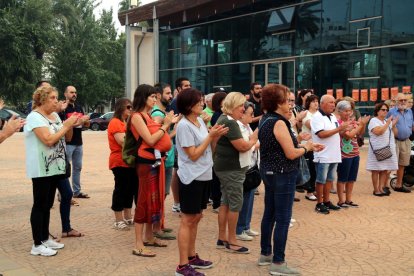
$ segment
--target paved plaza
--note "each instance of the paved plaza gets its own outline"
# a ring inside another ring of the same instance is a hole
[[[32,204],[32,194],[31,181],[25,177],[24,137],[21,132],[0,144],[0,274],[9,275],[173,275],[178,259],[177,241],[167,241],[168,248],[156,248],[157,256],[153,258],[142,258],[131,254],[134,244],[134,231],[123,232],[112,229],[113,213],[110,208],[113,185],[113,174],[107,169],[109,151],[106,132],[85,131],[84,136],[84,160],[82,178],[82,187],[92,198],[79,200],[80,206],[72,208],[71,221],[73,227],[86,235],[81,238],[62,239],[66,246],[54,257],[31,256],[32,237],[29,218]],[[390,197],[373,197],[370,176],[365,170],[367,150],[366,144],[362,149],[361,167],[358,181],[354,189],[354,201],[360,205],[360,209],[350,209],[323,215],[314,212],[314,203],[304,199],[304,194],[296,194],[302,200],[294,205],[293,216],[297,221],[290,230],[286,253],[288,265],[299,268],[303,275],[414,275],[414,193],[408,194],[392,193]],[[257,267],[256,262],[260,252],[259,239],[242,243],[251,249],[251,255],[237,255],[214,249],[217,236],[217,215],[208,208],[198,228],[197,250],[201,257],[214,262],[214,268],[206,271],[207,275],[268,275],[268,267]],[[263,186],[261,192],[255,199],[252,228],[260,231],[260,223],[263,210]],[[179,217],[171,212],[171,195],[166,201],[166,226],[178,230]],[[56,202],[51,215],[51,234],[58,234],[61,230],[58,202]],[[337,195],[332,195],[333,202],[337,202]]]

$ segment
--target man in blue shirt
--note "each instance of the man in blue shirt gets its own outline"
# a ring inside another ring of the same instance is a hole
[[[411,191],[404,187],[402,184],[405,167],[410,164],[411,146],[411,142],[409,138],[412,133],[414,125],[413,116],[411,109],[407,108],[407,97],[405,94],[399,93],[396,98],[396,105],[393,109],[392,107],[386,117],[392,116],[393,118],[398,117],[398,121],[396,125],[398,132],[397,136],[395,137],[396,143],[396,151],[398,159],[398,163],[397,180],[396,186],[394,190],[398,192],[410,193]]]

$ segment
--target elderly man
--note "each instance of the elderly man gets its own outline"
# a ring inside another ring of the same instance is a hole
[[[396,138],[395,136],[396,144],[396,151],[398,159],[398,166],[396,187],[393,189],[397,192],[411,193],[411,191],[404,187],[402,184],[405,167],[409,165],[410,161],[411,149],[411,142],[409,138],[412,133],[414,127],[413,116],[412,110],[408,108],[407,100],[408,101],[406,94],[399,93],[396,98],[396,106],[390,109],[389,113],[387,114],[387,118],[391,116],[394,118],[399,117],[396,127],[398,131]]]
[[[316,168],[316,191],[317,203],[315,209],[316,212],[324,214],[329,214],[329,210],[339,210],[341,207],[332,204],[329,198],[338,163],[341,163],[340,133],[347,130],[349,123],[345,122],[339,126],[337,119],[333,113],[335,109],[335,98],[329,95],[325,95],[321,97],[320,106],[320,110],[314,114],[311,120],[311,130],[313,142],[325,145],[325,147],[322,151],[314,152],[314,161]]]

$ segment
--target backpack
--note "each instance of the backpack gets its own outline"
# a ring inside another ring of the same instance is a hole
[[[134,168],[136,165],[138,157],[138,149],[142,143],[142,138],[140,137],[139,136],[138,141],[134,136],[131,130],[131,116],[129,116],[127,122],[127,126],[123,144],[122,149],[122,158],[125,163],[130,167]],[[145,124],[147,124],[146,119],[139,113],[143,119]]]

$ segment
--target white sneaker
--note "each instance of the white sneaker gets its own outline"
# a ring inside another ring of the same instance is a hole
[[[181,212],[180,205],[179,203],[173,203],[172,210],[172,212],[179,213]]]
[[[244,231],[247,235],[252,236],[257,236],[260,234],[258,232],[251,229],[246,230]]]
[[[245,231],[243,231],[240,235],[236,235],[236,239],[238,240],[247,241],[252,241],[253,239],[253,237],[252,237],[248,235],[247,235]]]
[[[290,223],[295,223],[297,221],[295,219],[291,218]]]
[[[289,225],[289,229],[290,228],[294,226],[291,222]]]
[[[38,246],[33,245],[30,253],[31,255],[52,256],[53,256],[57,254],[58,253],[57,251],[47,247],[43,244]]]
[[[48,240],[44,242],[42,242],[43,245],[51,249],[57,250],[55,249],[60,249],[64,248],[64,244],[60,243],[57,242],[51,239]]]

